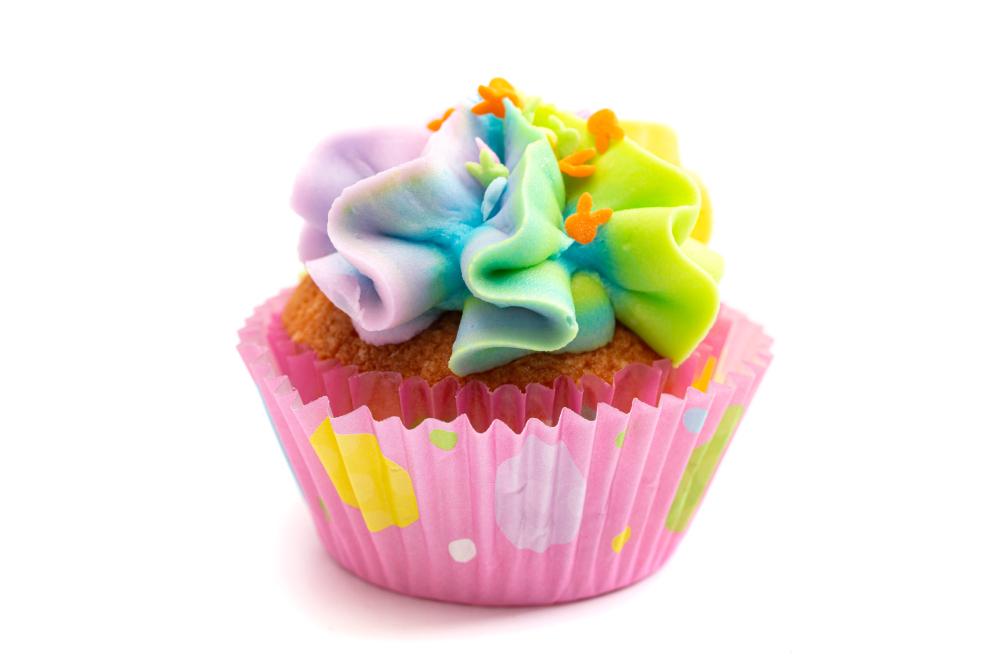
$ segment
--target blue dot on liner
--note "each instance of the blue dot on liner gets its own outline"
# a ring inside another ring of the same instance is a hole
[[[707,415],[707,410],[703,408],[692,407],[685,411],[683,415],[682,420],[685,429],[692,433],[698,433],[702,428],[705,422]]]

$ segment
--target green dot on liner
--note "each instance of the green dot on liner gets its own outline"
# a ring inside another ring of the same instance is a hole
[[[625,439],[625,431],[623,430],[617,434],[615,438],[615,445],[618,449],[622,447]]]
[[[741,417],[744,409],[742,405],[732,405],[725,410],[711,439],[693,450],[679,484],[664,526],[674,532],[684,532],[704,493],[733,432]]]
[[[443,450],[451,450],[456,446],[458,438],[456,433],[445,430],[435,429],[430,431],[429,437],[432,444]]]

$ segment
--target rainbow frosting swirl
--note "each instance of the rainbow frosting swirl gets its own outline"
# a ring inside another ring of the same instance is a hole
[[[611,341],[616,321],[630,328],[658,353],[679,364],[707,334],[720,307],[716,285],[722,270],[721,259],[705,246],[710,230],[708,203],[698,179],[680,167],[672,132],[660,125],[618,121],[608,109],[584,119],[533,98],[522,98],[505,80],[497,79],[480,89],[481,101],[470,107],[456,106],[426,129],[379,130],[336,136],[319,146],[296,180],[292,206],[305,220],[299,252],[312,279],[336,306],[349,315],[361,338],[373,344],[399,343],[414,337],[446,310],[463,312],[448,366],[459,376],[484,371],[534,352],[578,352],[592,350]]]

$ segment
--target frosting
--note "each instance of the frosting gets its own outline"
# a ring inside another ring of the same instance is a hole
[[[479,89],[481,99],[470,107],[452,107],[423,129],[384,130],[333,137],[314,151],[295,184],[292,206],[305,220],[299,252],[311,277],[335,305],[348,314],[362,339],[378,345],[405,341],[429,326],[442,311],[463,312],[448,366],[459,376],[486,370],[533,352],[590,351],[610,341],[617,320],[632,329],[656,351],[678,364],[694,350],[713,324],[719,305],[716,283],[721,274],[721,259],[705,246],[710,232],[710,215],[701,182],[678,165],[674,135],[661,125],[619,121],[609,109],[582,118],[531,98],[523,99],[508,82],[498,79]]]

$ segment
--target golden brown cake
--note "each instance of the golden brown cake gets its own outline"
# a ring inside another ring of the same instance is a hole
[[[282,316],[286,330],[292,340],[311,349],[322,359],[335,359],[343,363],[357,366],[360,371],[395,371],[405,377],[418,376],[433,384],[454,374],[449,370],[448,361],[458,328],[461,315],[457,312],[444,313],[427,329],[405,343],[386,345],[374,345],[363,342],[352,325],[350,317],[331,303],[307,275],[302,280],[288,301]],[[523,389],[529,382],[549,385],[559,376],[565,375],[577,380],[588,372],[610,383],[615,373],[631,363],[650,364],[662,358],[630,330],[618,323],[611,342],[592,351],[581,353],[543,353],[526,356],[490,370],[456,378],[462,382],[481,381],[491,388],[512,383]]]

